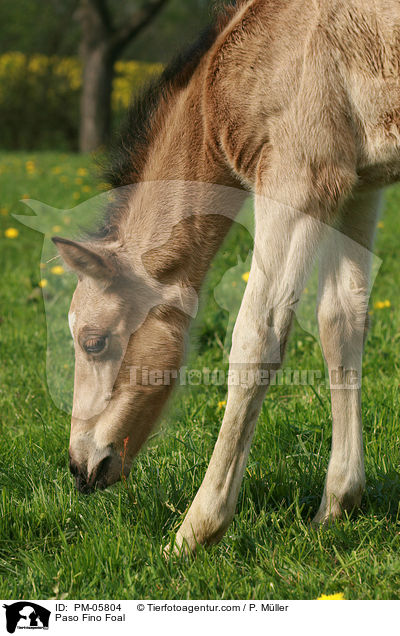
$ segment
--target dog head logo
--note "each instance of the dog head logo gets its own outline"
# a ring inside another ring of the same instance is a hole
[[[9,605],[3,605],[6,611],[6,624],[7,632],[13,634],[16,629],[48,629],[50,616],[51,612],[45,608],[35,603],[24,601],[20,601]]]

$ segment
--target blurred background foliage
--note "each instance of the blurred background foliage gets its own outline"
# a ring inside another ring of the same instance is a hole
[[[82,51],[83,30],[79,18],[79,9],[86,3],[81,0],[1,0],[0,5],[0,148],[7,150],[60,150],[64,151],[93,150],[107,140],[111,131],[116,129],[130,101],[131,95],[152,77],[160,72],[171,57],[195,39],[199,32],[212,20],[212,8],[215,3],[211,0],[165,0],[161,11],[118,51],[118,60],[112,60],[113,73],[110,115],[106,116],[106,132],[101,140],[92,141],[83,148],[79,138],[79,132],[85,118],[96,117],[93,111],[85,114],[82,109],[83,71],[86,61]],[[133,16],[152,2],[143,0],[99,0],[92,3],[106,9],[112,32],[122,27]]]
[[[78,0],[0,0],[0,54],[16,50],[28,54],[41,53],[48,56],[56,55],[69,57],[77,54],[80,38],[80,28],[74,16],[78,4]],[[167,63],[176,52],[194,40],[201,29],[209,23],[213,7],[216,3],[211,0],[170,0],[160,16],[152,23],[126,49],[121,56],[124,59],[132,59],[140,61]],[[108,4],[120,23],[124,22],[129,15],[143,3],[137,0],[108,0]]]
[[[0,148],[7,150],[38,150],[55,149],[65,151],[77,151],[79,130],[79,104],[82,85],[82,65],[78,57],[68,57],[48,56],[40,54],[29,55],[19,52],[9,52],[0,56]],[[115,71],[112,96],[113,129],[117,127],[129,104],[132,93],[162,71],[163,66],[159,64],[127,60],[122,60],[115,63]]]

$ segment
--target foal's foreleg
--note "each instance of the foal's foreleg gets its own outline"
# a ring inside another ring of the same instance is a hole
[[[321,263],[318,317],[321,341],[330,377],[333,426],[332,449],[322,501],[314,522],[322,523],[340,516],[344,510],[350,510],[360,504],[365,482],[363,452],[361,410],[361,370],[363,347],[366,330],[370,280],[371,250],[380,197],[378,193],[369,193],[359,196],[343,209],[340,229],[342,233],[333,232],[325,249]]]
[[[230,356],[230,377],[227,406],[220,433],[206,475],[180,530],[176,540],[178,548],[184,541],[192,551],[199,544],[215,543],[222,537],[233,517],[256,422],[268,384],[280,365],[294,312],[324,230],[324,225],[313,217],[260,196],[256,202],[256,227],[255,250],[249,279],[233,334],[232,350]]]

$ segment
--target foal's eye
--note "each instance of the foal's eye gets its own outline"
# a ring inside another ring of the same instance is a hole
[[[107,340],[106,335],[101,337],[92,337],[88,339],[84,342],[83,347],[86,352],[90,354],[96,354],[100,353],[104,350],[106,346]]]

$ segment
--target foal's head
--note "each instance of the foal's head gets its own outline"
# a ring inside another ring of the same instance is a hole
[[[119,480],[122,474],[128,475],[133,459],[149,435],[169,395],[182,359],[185,327],[187,322],[180,286],[162,285],[147,275],[139,258],[136,267],[132,258],[127,256],[122,245],[99,243],[81,243],[54,237],[54,242],[66,265],[78,275],[78,283],[70,306],[69,319],[75,350],[75,380],[70,445],[70,466],[78,487],[82,492],[89,492],[97,487],[103,488]]]

